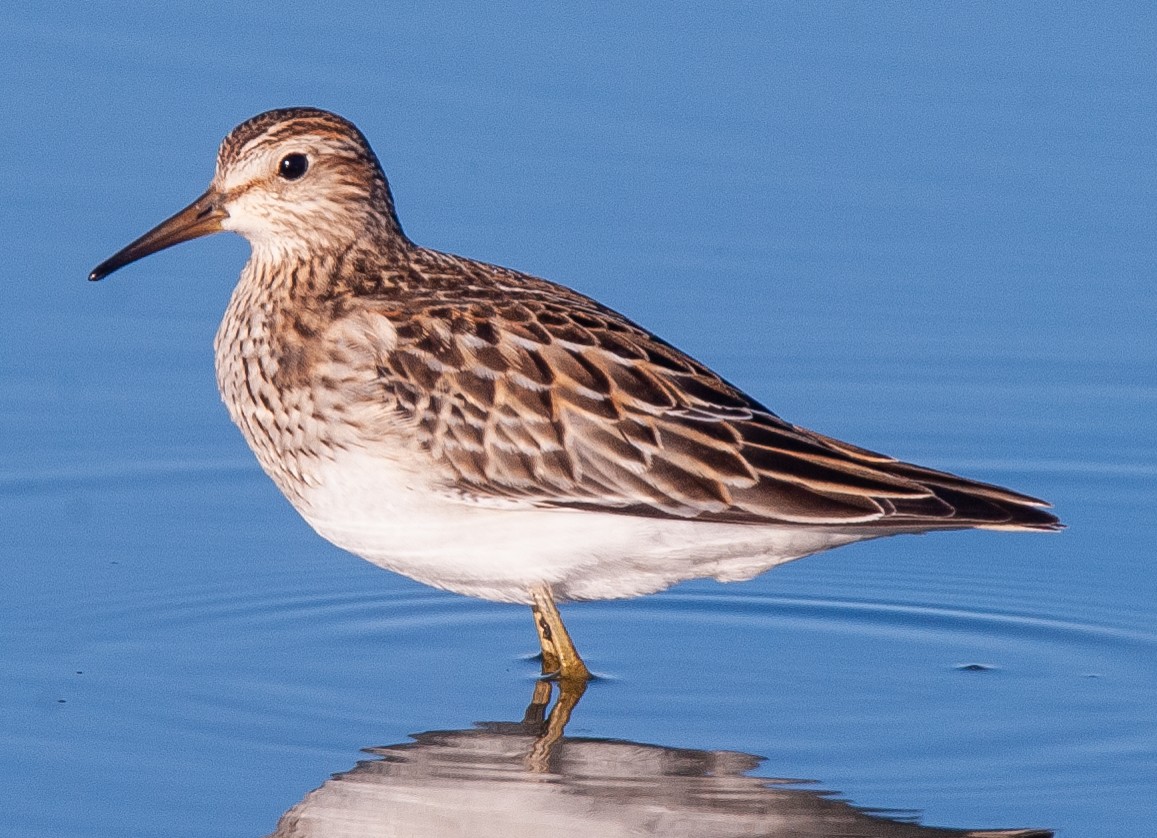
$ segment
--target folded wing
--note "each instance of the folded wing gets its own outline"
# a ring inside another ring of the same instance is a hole
[[[446,483],[481,499],[512,499],[543,506],[595,509],[632,514],[756,524],[782,523],[911,531],[942,528],[1056,529],[1060,525],[1042,501],[1002,488],[903,462],[789,424],[702,365],[621,316],[576,293],[553,285],[536,295],[538,280],[527,279],[517,295],[404,307],[381,302],[369,303],[368,315],[390,319],[396,344],[379,358],[379,385],[441,471]]]

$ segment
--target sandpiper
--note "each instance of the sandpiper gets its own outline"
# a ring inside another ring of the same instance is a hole
[[[343,117],[310,107],[263,112],[233,129],[221,144],[211,186],[200,198],[92,270],[91,281],[176,243],[224,230],[247,237],[252,248],[215,339],[216,374],[223,400],[263,468],[313,529],[335,544],[395,573],[462,594],[532,606],[546,673],[575,684],[590,676],[562,623],[554,601],[623,598],[655,592],[687,579],[745,580],[781,563],[848,543],[895,534],[957,529],[1054,530],[1062,526],[1043,500],[897,460],[790,424],[703,365],[623,316],[574,290],[520,272],[416,246],[402,231],[385,174],[364,135]]]

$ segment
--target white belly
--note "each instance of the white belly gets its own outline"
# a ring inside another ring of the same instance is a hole
[[[433,586],[491,600],[527,603],[531,586],[550,584],[559,600],[610,599],[651,593],[690,578],[711,577],[725,581],[748,579],[777,564],[866,537],[862,535],[824,530],[694,522],[584,511],[541,509],[514,503],[481,505],[432,491],[417,467],[351,450],[320,466],[296,505],[303,516],[327,540],[378,565]]]

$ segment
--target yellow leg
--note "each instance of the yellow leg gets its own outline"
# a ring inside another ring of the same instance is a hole
[[[542,674],[557,677],[562,684],[584,684],[591,677],[589,671],[579,655],[565,628],[549,587],[544,586],[532,589],[532,610],[542,652]]]

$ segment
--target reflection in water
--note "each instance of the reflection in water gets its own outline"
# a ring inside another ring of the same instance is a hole
[[[564,690],[548,715],[551,685],[539,681],[523,722],[478,724],[474,729],[420,733],[407,743],[369,749],[378,758],[358,763],[352,770],[333,777],[284,814],[271,838],[368,838],[372,836],[460,836],[510,838],[548,835],[602,836],[713,836],[931,838],[952,836],[1046,838],[1053,833],[1043,830],[963,830],[923,827],[908,818],[860,809],[825,792],[798,788],[799,782],[747,776],[762,760],[758,757],[736,752],[681,749],[622,741],[564,737],[563,730],[583,691]]]

